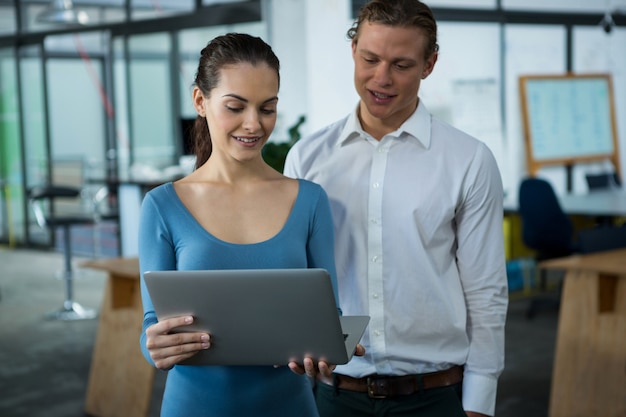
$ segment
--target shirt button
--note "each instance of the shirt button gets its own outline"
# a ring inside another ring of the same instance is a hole
[[[373,293],[372,296],[375,300],[376,299],[378,298],[378,294],[377,293]]]
[[[379,330],[375,330],[374,334],[377,336],[380,336],[381,332]]]
[[[372,185],[373,188],[379,188],[379,186],[380,186],[378,182],[374,182]]]
[[[372,258],[372,262],[378,262],[380,259],[380,257],[378,256],[373,256]]]
[[[371,220],[372,225],[373,224],[378,224],[378,220],[373,218]]]

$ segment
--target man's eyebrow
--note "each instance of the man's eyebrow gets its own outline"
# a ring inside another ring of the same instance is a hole
[[[405,57],[401,56],[399,57],[395,57],[392,62],[398,62],[402,61],[409,62],[416,62],[415,58],[411,57]],[[379,58],[379,55],[367,49],[362,48],[358,50],[360,53],[371,56]]]
[[[248,100],[245,98],[236,94],[226,94],[221,97],[229,97],[234,98],[238,100],[243,102],[248,103]],[[274,96],[267,99],[263,102],[264,104],[267,103],[279,100],[277,96]]]
[[[378,55],[371,51],[367,49],[363,48],[358,48],[358,51],[361,53],[374,56],[378,56]]]

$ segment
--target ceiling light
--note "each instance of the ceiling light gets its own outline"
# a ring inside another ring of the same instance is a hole
[[[52,0],[47,8],[37,16],[37,21],[44,23],[51,23],[69,25],[84,25],[89,21],[86,12],[74,9],[72,0]]]

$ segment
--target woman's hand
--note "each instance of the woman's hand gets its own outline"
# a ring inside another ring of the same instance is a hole
[[[320,374],[322,378],[330,378],[334,369],[336,368],[336,365],[332,365],[322,361],[315,363],[313,359],[309,358],[304,358],[302,365],[293,361],[288,364],[289,368],[295,373],[301,375],[306,373],[307,376],[314,378],[319,374]],[[362,356],[365,354],[365,350],[363,346],[359,344],[356,345],[354,356]]]
[[[193,316],[181,316],[160,321],[146,329],[146,346],[155,365],[158,369],[165,370],[170,370],[173,366],[205,349],[210,348],[210,335],[202,332],[192,333],[183,332],[177,333],[171,333],[172,330],[183,326],[187,326],[193,323]]]

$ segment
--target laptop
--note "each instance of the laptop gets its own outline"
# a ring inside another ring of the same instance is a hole
[[[369,316],[340,316],[336,304],[329,273],[324,269],[301,268],[297,269],[266,269],[179,271],[150,271],[143,274],[158,320],[184,315],[193,315],[195,319],[193,325],[181,327],[180,331],[203,331],[211,334],[211,348],[202,351],[181,363],[191,365],[285,365],[291,361],[301,363],[304,357],[326,361],[330,364],[345,364],[351,359],[369,321]]]

